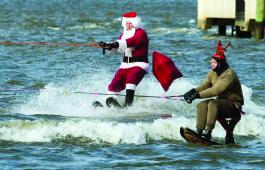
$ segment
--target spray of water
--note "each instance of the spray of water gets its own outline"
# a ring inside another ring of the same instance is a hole
[[[175,140],[182,140],[179,134],[179,128],[182,126],[187,126],[191,128],[195,128],[195,107],[199,100],[195,101],[190,105],[182,101],[150,98],[136,98],[133,107],[128,109],[120,110],[113,108],[106,108],[96,109],[90,104],[96,100],[105,103],[106,96],[71,93],[76,91],[99,92],[107,93],[107,86],[111,78],[111,74],[98,74],[94,76],[88,75],[81,76],[74,80],[70,80],[59,86],[51,83],[45,86],[45,88],[34,95],[25,99],[24,103],[13,108],[13,112],[28,115],[45,115],[50,118],[40,117],[33,121],[18,120],[8,121],[0,124],[0,139],[28,142],[50,142],[59,139],[63,139],[67,137],[83,137],[94,143],[106,142],[113,144],[123,143],[144,144],[151,140],[160,140],[164,139]],[[256,104],[251,100],[252,90],[243,85],[243,91],[245,98],[245,104],[243,109],[248,113],[242,116],[242,120],[238,124],[235,129],[235,134],[244,136],[253,135],[264,138],[265,134],[265,130],[264,107]],[[148,75],[137,88],[136,93],[140,95],[156,95],[160,96],[167,95],[179,95],[196,86],[196,84],[192,84],[184,78],[175,80],[167,93],[164,92],[157,81]],[[226,134],[218,122],[213,133],[214,137],[222,137]],[[174,116],[169,119],[164,119],[157,117],[151,117],[154,115],[164,114],[169,113]],[[51,119],[50,116],[60,115],[64,119]],[[123,103],[124,97],[119,95],[117,98],[120,103]]]

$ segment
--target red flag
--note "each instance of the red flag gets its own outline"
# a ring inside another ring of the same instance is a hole
[[[163,87],[164,91],[167,91],[174,80],[183,76],[182,74],[175,65],[173,61],[168,57],[158,52],[154,51],[153,54],[153,73],[154,75],[161,85]]]

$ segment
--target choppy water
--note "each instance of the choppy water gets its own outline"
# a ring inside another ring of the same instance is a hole
[[[223,37],[216,35],[216,28],[207,31],[197,30],[196,25],[197,2],[193,0],[182,0],[154,1],[149,0],[135,1],[124,1],[84,0],[78,1],[56,0],[36,1],[24,0],[1,0],[0,5],[0,41],[25,42],[47,42],[84,43],[115,40],[121,30],[121,14],[135,9],[142,18],[150,39],[150,58],[153,50],[159,51],[171,57],[185,76],[175,81],[165,94],[152,74],[147,75],[137,89],[137,94],[146,95],[178,95],[198,85],[209,69],[209,58],[215,50],[215,42],[220,39],[225,43],[231,41],[233,46],[227,53],[230,64],[237,72],[242,83],[245,100],[244,109],[247,113],[238,124],[234,131],[239,147],[204,147],[188,144],[182,139],[179,133],[179,127],[184,126],[195,128],[195,108],[197,101],[190,105],[180,101],[144,98],[136,98],[134,107],[123,111],[112,109],[94,109],[91,105],[91,101],[98,100],[104,102],[106,96],[98,96],[73,93],[77,91],[107,93],[107,86],[119,65],[121,58],[120,54],[110,54],[103,56],[100,50],[88,47],[71,47],[18,45],[0,46],[0,89],[27,89],[24,91],[0,92],[0,161],[1,169],[90,169],[94,168],[129,169],[228,169],[262,169],[265,164],[265,118],[264,114],[265,85],[264,81],[265,45],[264,40],[258,42],[253,39],[240,39],[229,36]],[[225,132],[217,122],[213,135],[215,140],[222,142]],[[154,115],[163,113],[173,113],[173,119],[153,119]]]

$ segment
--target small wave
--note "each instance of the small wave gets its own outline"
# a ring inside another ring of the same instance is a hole
[[[15,121],[7,121],[0,124],[0,139],[4,140],[22,142],[50,142],[54,141],[63,140],[70,136],[74,138],[83,138],[90,139],[87,141],[93,141],[93,143],[99,143],[122,144],[122,143],[129,144],[145,144],[150,140],[160,140],[165,139],[176,140],[176,139],[180,140],[181,138],[178,132],[180,125],[187,126],[189,121],[185,118],[181,117],[183,118],[161,119],[156,120],[152,123],[146,123],[142,122],[128,123],[106,122],[102,122],[97,120],[84,120],[86,119],[59,121],[61,122],[48,120],[28,121],[17,120]],[[181,124],[176,122],[182,122]]]
[[[28,88],[41,89],[45,87],[45,83],[41,82],[43,81],[40,81],[36,82],[31,86]]]
[[[114,121],[102,121],[98,119],[91,120],[86,118],[69,118],[65,120],[52,120],[48,119],[40,120],[13,120],[2,122],[0,124],[0,140],[3,140],[19,142],[62,142],[80,145],[85,143],[89,144],[90,143],[97,144],[106,143],[114,145],[121,144],[134,144],[136,145],[147,144],[152,141],[184,141],[179,133],[179,127],[189,127],[194,128],[195,120],[194,118],[189,119],[181,116],[182,117],[175,117],[168,119],[156,119],[151,122],[145,122],[137,121],[129,123],[121,123]],[[265,134],[265,119],[252,115],[243,116],[242,119],[236,127],[234,133],[239,140],[245,136],[254,136],[259,139],[264,140]],[[214,138],[222,138],[225,136],[225,132],[219,123],[213,131]]]
[[[17,80],[7,80],[9,81],[5,82],[5,84],[14,85],[23,85],[23,83],[21,81]]]
[[[62,29],[59,27],[46,27],[49,29],[57,31]]]
[[[86,24],[76,26],[68,27],[68,29],[73,30],[83,30],[90,29],[99,28],[103,28],[103,27],[95,23],[84,23]]]
[[[164,34],[177,33],[185,33],[194,34],[198,32],[200,32],[195,28],[164,28],[160,27],[162,28],[158,28],[151,30],[150,31],[154,33]]]

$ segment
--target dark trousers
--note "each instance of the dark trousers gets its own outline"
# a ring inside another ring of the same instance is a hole
[[[197,113],[196,122],[197,120],[196,128],[199,129],[210,129],[212,130],[215,126],[216,120],[219,118],[229,118],[233,117],[240,116],[239,110],[235,107],[234,103],[229,100],[225,99],[208,99],[198,103],[197,108]]]

